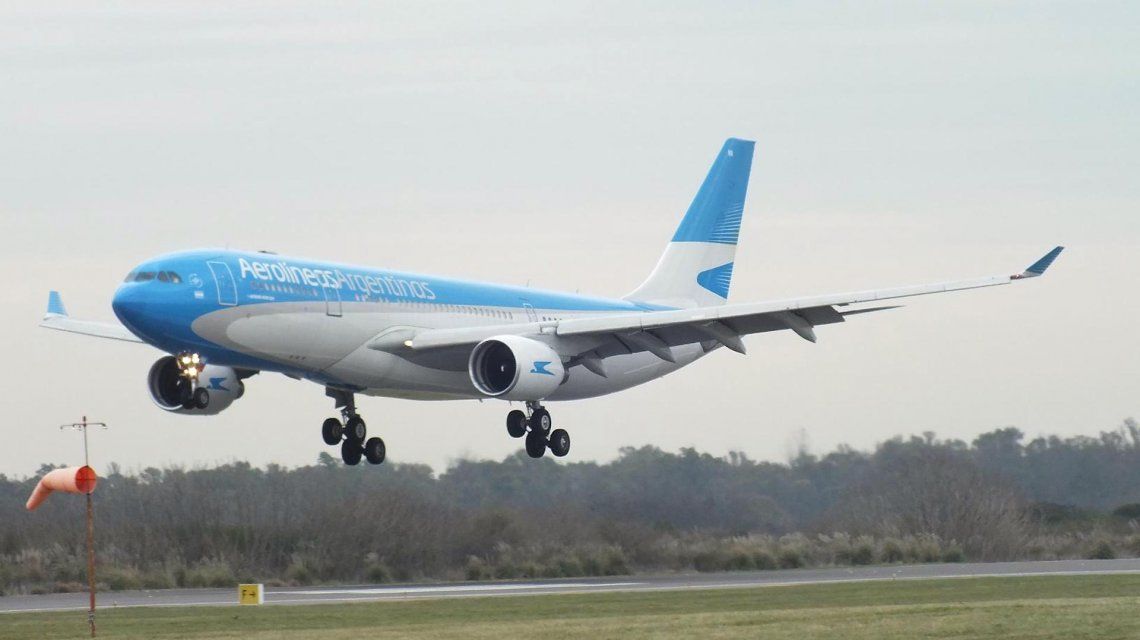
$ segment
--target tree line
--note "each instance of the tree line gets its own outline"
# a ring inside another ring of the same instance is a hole
[[[657,570],[762,569],[819,565],[1108,556],[1140,553],[1140,427],[1132,420],[1096,436],[1026,438],[1016,427],[997,429],[968,442],[925,435],[892,439],[867,452],[843,446],[821,456],[802,452],[786,463],[756,461],[737,451],[721,458],[689,449],[669,453],[654,447],[626,448],[610,463],[535,461],[520,453],[498,461],[462,460],[438,474],[418,464],[345,467],[324,452],[312,466],[257,468],[242,462],[201,469],[167,468],[125,473],[113,463],[103,476],[96,498],[101,582],[110,588],[230,585],[241,579],[287,584],[353,581],[601,575]],[[11,592],[79,589],[84,573],[82,501],[51,499],[33,515],[22,509],[36,479],[0,477],[0,590]]]

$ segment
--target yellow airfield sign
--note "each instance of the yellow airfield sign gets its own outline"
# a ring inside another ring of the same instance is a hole
[[[240,605],[260,605],[264,603],[264,589],[262,584],[240,584],[238,587],[238,600]]]

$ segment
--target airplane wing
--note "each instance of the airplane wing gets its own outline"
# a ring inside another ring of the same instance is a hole
[[[489,337],[506,334],[545,336],[562,356],[581,358],[588,367],[611,355],[646,351],[672,362],[671,347],[702,342],[707,351],[720,345],[741,353],[745,352],[741,335],[788,329],[815,343],[814,326],[843,322],[846,316],[895,308],[889,305],[845,310],[850,305],[881,302],[916,296],[1004,285],[1042,275],[1064,248],[1056,247],[1024,271],[1014,275],[994,276],[964,280],[762,302],[613,315],[545,322],[402,333],[397,340],[382,335],[369,344],[370,348],[406,354],[441,349],[451,350],[475,344]]]
[[[63,305],[60,294],[56,291],[50,291],[47,311],[39,326],[51,329],[91,336],[131,342],[142,343],[142,341],[121,324],[113,323],[103,323],[73,319],[67,313]]]

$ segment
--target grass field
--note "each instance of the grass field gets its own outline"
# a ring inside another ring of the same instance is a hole
[[[253,639],[444,638],[478,639],[587,637],[592,638],[841,638],[845,640],[907,638],[1140,638],[1140,575],[1108,575],[958,579],[825,584],[734,589],[468,598],[398,602],[252,607],[144,608],[106,609],[99,614],[100,638],[230,638]],[[86,638],[86,612],[0,614],[0,639]]]

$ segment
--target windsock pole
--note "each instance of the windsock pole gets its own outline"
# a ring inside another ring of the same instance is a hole
[[[92,493],[88,492],[86,496],[86,532],[89,597],[89,605],[88,620],[92,638],[96,637],[95,615],[96,603],[95,553],[94,544],[93,507]]]
[[[92,638],[96,638],[96,624],[95,620],[96,602],[96,584],[95,561],[93,504],[92,493],[94,489],[93,483],[86,492],[86,532],[87,554],[87,566],[89,593],[89,604],[88,621]],[[87,431],[89,427],[100,427],[106,430],[107,424],[100,422],[88,422],[87,417],[83,415],[82,422],[74,423],[60,426],[60,429],[68,428],[81,430],[83,434],[85,467],[90,468],[89,459]]]

